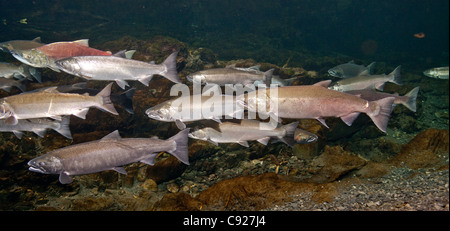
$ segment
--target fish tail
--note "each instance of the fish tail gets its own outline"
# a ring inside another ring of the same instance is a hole
[[[120,100],[119,101],[120,106],[122,106],[128,113],[133,114],[134,114],[133,107],[133,97],[136,89],[134,88],[132,88],[124,92],[119,95]]]
[[[181,83],[181,82],[178,77],[177,72],[176,65],[176,61],[177,53],[179,52],[173,52],[172,54],[168,56],[164,62],[161,64],[164,65],[166,67],[166,71],[165,72],[160,75],[162,75],[166,78],[175,83]]]
[[[388,97],[375,101],[369,102],[370,106],[369,107],[374,109],[371,111],[366,114],[371,118],[374,123],[381,131],[386,132],[387,127],[391,112],[392,112],[393,108],[393,103],[395,99],[395,97]],[[375,108],[372,107],[374,104]]]
[[[175,141],[176,145],[176,149],[171,151],[167,151],[175,157],[182,162],[187,165],[189,165],[188,145],[188,140],[189,128],[188,128],[181,131],[174,136],[167,140],[171,140]]]
[[[271,81],[272,83],[272,78],[274,70],[273,68],[265,72],[264,73],[264,82],[268,88],[269,86],[270,88]]]
[[[98,108],[105,111],[109,112],[115,115],[118,115],[118,113],[114,107],[113,103],[112,103],[110,98],[111,88],[113,83],[110,83],[100,92],[95,96],[101,99],[101,104]]]
[[[410,110],[414,112],[416,112],[416,101],[419,90],[419,87],[416,87],[406,94],[405,93],[405,97],[407,97],[407,101],[403,102],[401,103]]]
[[[401,75],[400,76],[401,65],[400,65],[392,71],[389,75],[390,76],[393,78],[388,82],[396,83],[395,84],[399,85],[403,85],[403,82],[400,77]]]
[[[55,130],[55,131],[69,139],[72,139],[72,137],[69,125],[70,123],[70,116],[64,116],[62,119],[60,124],[58,128],[53,130]]]
[[[296,130],[299,123],[298,121],[285,125],[284,124],[281,128],[285,131],[285,133],[283,137],[278,137],[279,140],[292,147],[296,142],[294,137],[295,131]]]
[[[26,90],[26,87],[24,83],[23,83],[26,79],[27,81],[27,78],[23,78],[19,80],[18,79],[18,84],[15,86],[18,88],[23,92],[27,91]]]

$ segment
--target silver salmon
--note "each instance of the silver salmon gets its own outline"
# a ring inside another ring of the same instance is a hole
[[[71,183],[74,180],[69,176],[88,174],[109,170],[113,170],[126,175],[125,169],[121,166],[136,162],[141,162],[146,164],[153,165],[156,157],[162,151],[168,152],[185,164],[189,164],[188,155],[188,135],[189,129],[185,129],[174,136],[166,140],[161,140],[157,138],[121,138],[117,130],[99,140],[73,145],[58,149],[33,159],[28,162],[30,171],[47,174],[59,174],[59,181],[63,184]]]
[[[259,121],[243,119],[237,123],[231,122],[225,122],[217,124],[217,128],[207,127],[195,130],[189,134],[190,138],[198,139],[210,142],[216,145],[219,143],[236,143],[249,148],[248,141],[257,141],[267,146],[268,141],[273,137],[291,146],[295,145],[294,137],[294,133],[299,122],[294,122],[289,124],[276,127]]]
[[[355,64],[353,60],[347,63],[338,65],[328,70],[328,72],[331,76],[341,78],[349,78],[358,76],[362,74],[363,74],[367,75],[372,73],[372,70],[375,64],[375,62],[373,62],[366,67],[362,65],[359,65]]]
[[[95,107],[113,114],[118,116],[118,114],[110,100],[110,95],[112,83],[111,83],[95,96],[83,95],[67,93],[61,93],[56,91],[52,88],[42,92],[27,93],[10,96],[0,99],[0,119],[6,119],[5,123],[13,125],[18,123],[18,119],[40,118],[47,117],[60,120],[62,115],[74,115],[83,119],[84,119],[90,107]]]
[[[398,85],[403,85],[400,76],[400,70],[401,66],[396,67],[390,74],[386,75],[382,74],[383,75],[360,75],[356,77],[349,78],[338,81],[333,85],[328,88],[338,91],[344,91],[368,89],[372,89],[383,90],[384,86],[386,82],[390,82],[394,83]]]
[[[240,105],[250,111],[256,112],[260,111],[261,105],[265,105],[265,114],[276,120],[280,118],[305,119],[316,119],[326,126],[327,126],[323,118],[330,117],[340,117],[346,124],[350,126],[360,113],[366,113],[381,131],[386,132],[387,125],[392,111],[392,107],[395,97],[389,97],[375,101],[368,101],[356,96],[342,92],[326,89],[331,81],[329,80],[317,83],[313,85],[301,86],[289,86],[277,88],[277,95],[270,95],[271,89],[258,90],[257,92],[249,93],[241,95],[237,101]]]
[[[449,79],[449,68],[447,65],[446,67],[442,67],[432,68],[427,70],[423,72],[425,76],[433,78],[442,79]]]
[[[123,90],[128,84],[125,80],[136,80],[148,86],[150,81],[155,74],[160,75],[175,83],[181,83],[177,75],[176,64],[176,60],[177,52],[174,52],[166,58],[164,62],[160,64],[149,63],[115,56],[79,56],[62,59],[55,61],[57,67],[67,73],[90,80],[115,81]]]
[[[5,120],[0,120],[0,132],[13,132],[17,138],[21,139],[22,135],[23,135],[23,131],[29,131],[33,132],[42,138],[44,136],[47,129],[52,129],[59,133],[67,138],[72,139],[71,133],[69,128],[70,116],[64,116],[61,121],[53,120],[45,118],[27,119],[22,119],[17,121],[19,122],[15,125],[12,125],[5,123]]]
[[[216,84],[220,86],[225,86],[225,84],[240,84],[244,85],[250,84],[254,84],[256,81],[261,82],[269,86],[271,83],[272,76],[274,69],[271,69],[265,72],[258,72],[254,70],[241,69],[231,68],[214,68],[196,72],[187,76],[188,80],[195,83],[208,84]]]

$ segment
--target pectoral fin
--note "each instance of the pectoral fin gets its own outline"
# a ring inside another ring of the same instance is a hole
[[[60,183],[64,184],[68,184],[74,181],[73,180],[73,179],[64,172],[61,172],[59,178]]]
[[[121,174],[127,175],[127,173],[123,167],[115,167],[111,169]]]

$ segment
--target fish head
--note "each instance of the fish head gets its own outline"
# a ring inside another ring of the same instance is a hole
[[[36,49],[30,49],[28,50],[12,50],[11,53],[14,57],[23,63],[35,67],[46,67],[50,62],[47,56],[42,52]]]
[[[145,112],[148,116],[149,118],[154,119],[160,121],[174,121],[174,119],[172,115],[173,114],[171,109],[170,105],[165,103],[160,103],[162,104],[159,104],[146,110]]]
[[[431,78],[438,76],[436,70],[432,69],[429,69],[425,71],[424,70],[423,74],[428,77],[433,77]]]
[[[337,82],[332,85],[327,88],[333,90],[338,91],[343,91],[343,86],[338,82]]]
[[[198,129],[194,131],[189,133],[188,136],[189,137],[195,139],[197,139],[207,141],[209,138],[209,134],[203,129]]]
[[[311,143],[317,141],[318,138],[317,135],[314,134],[309,132],[298,129],[296,129],[294,136],[295,141],[300,144],[304,144]]]
[[[8,103],[4,102],[3,101],[0,105],[0,119],[6,119],[12,116],[13,114],[13,113],[12,109]]]
[[[66,58],[55,61],[56,66],[60,69],[67,73],[77,76],[81,76],[81,68],[77,60],[78,59],[76,59],[69,57],[70,58]]]
[[[191,82],[199,84],[206,84],[206,77],[202,74],[197,72],[195,73],[189,74],[189,75],[185,77]]]
[[[343,78],[344,71],[338,66],[333,68],[332,68],[328,70],[328,72],[331,76],[341,78]]]
[[[31,171],[46,174],[59,174],[63,170],[63,166],[60,159],[52,155],[44,155],[33,159],[28,162],[30,172]]]

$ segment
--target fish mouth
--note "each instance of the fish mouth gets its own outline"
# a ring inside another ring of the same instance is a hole
[[[34,167],[32,166],[30,166],[29,169],[30,171],[40,173],[46,173],[43,169]]]

